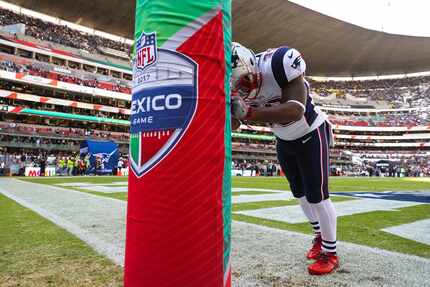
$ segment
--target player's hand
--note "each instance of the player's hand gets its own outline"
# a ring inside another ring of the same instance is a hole
[[[247,116],[250,108],[241,97],[237,96],[232,96],[231,99],[231,113],[233,118],[238,120],[245,119]]]
[[[235,118],[233,118],[231,119],[232,123],[232,130],[236,130],[239,129],[240,125],[241,125],[241,121]]]

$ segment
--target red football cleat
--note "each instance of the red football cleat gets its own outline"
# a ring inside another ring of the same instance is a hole
[[[335,254],[331,253],[321,252],[320,256],[319,257],[316,262],[313,263],[308,266],[308,270],[311,275],[323,275],[328,274],[335,270],[339,266],[339,262],[338,258]]]
[[[319,255],[321,254],[322,246],[322,240],[320,236],[316,237],[315,237],[313,241],[313,245],[312,247],[307,253],[306,257],[309,259],[314,259],[314,260],[318,259]]]

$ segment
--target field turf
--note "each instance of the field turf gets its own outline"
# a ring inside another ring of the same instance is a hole
[[[21,286],[43,287],[47,286],[60,287],[72,286],[76,287],[111,286],[109,287],[122,286],[122,268],[115,265],[106,258],[98,254],[81,240],[32,211],[23,207],[0,193],[0,286],[4,287]]]
[[[330,177],[329,186],[331,192],[369,191],[373,192],[390,191],[418,191],[423,190],[430,191],[430,178],[416,179],[412,178],[358,178]],[[232,177],[232,187],[237,188],[250,188],[284,190],[289,190],[288,184],[285,178],[281,177],[257,177],[253,178],[247,177]],[[65,183],[71,183],[75,182],[97,184],[101,185],[116,182],[124,182],[125,186],[127,183],[127,177],[105,176],[102,177],[72,177],[30,178],[19,178],[22,180],[35,183],[54,185]],[[97,195],[110,197],[124,200],[128,199],[126,193],[106,193],[90,191],[76,187],[62,187],[75,190],[92,193]],[[233,195],[248,194],[268,194],[271,192],[261,191],[246,191],[236,192]]]
[[[81,240],[30,210],[0,194],[0,287],[23,286],[57,286],[61,287],[72,286],[122,286],[122,268],[115,265],[103,256],[99,255]],[[385,228],[430,218],[430,203],[384,211],[376,211],[338,217],[338,240],[429,258],[430,258],[430,246],[382,231]],[[374,192],[391,191],[430,191],[430,179],[380,178],[330,178],[330,191],[370,191]],[[297,205],[297,199],[248,202],[232,204],[233,220],[279,229],[311,234],[311,230],[308,223],[300,223],[294,224],[245,215],[237,212],[269,208]],[[232,177],[233,188],[246,188],[241,191],[233,192],[233,196],[272,195],[271,190],[288,190],[288,184],[284,178],[258,178]],[[128,179],[124,177],[54,177],[52,178],[20,178],[20,180],[41,184],[58,186],[64,183],[86,183],[104,186],[114,183],[120,183],[125,188]],[[102,193],[76,186],[61,187],[127,201],[126,192]],[[356,200],[357,198],[337,195],[331,197],[335,203]],[[255,191],[256,188],[265,189],[270,191]]]
[[[371,178],[335,177],[331,177],[329,181],[329,190],[332,192],[340,191],[344,192],[355,191],[371,191],[375,192],[382,191],[390,191],[425,190],[430,191],[430,178],[414,179],[416,178]],[[289,188],[285,178],[281,177],[233,177],[232,184],[233,182],[233,187],[258,188],[276,189],[283,190],[288,190]]]
[[[389,211],[377,211],[338,217],[338,239],[364,245],[430,258],[430,246],[385,232],[380,229],[430,218],[430,204],[401,208]],[[430,191],[430,180],[426,178],[349,178],[331,177],[330,182],[330,190],[347,192],[356,191],[370,191],[374,192],[393,191]],[[276,200],[272,201],[253,202],[233,204],[233,219],[249,223],[310,234],[309,224],[305,223],[293,224],[235,213],[239,211],[294,205],[298,204],[296,200]],[[255,178],[241,177],[232,177],[233,187],[249,188],[250,190],[234,192],[232,196],[245,195],[251,195],[270,194],[270,191],[253,191],[252,188],[288,190],[288,185],[285,179],[280,177],[259,177]],[[22,178],[22,180],[42,184],[55,185],[70,182],[89,183],[102,185],[122,181],[126,185],[127,178],[115,177],[79,177],[65,178],[58,177],[54,178]],[[105,193],[90,191],[77,187],[62,187],[87,192],[102,196],[106,196],[126,201],[126,192]],[[332,196],[334,202],[350,200],[356,200],[352,197]]]

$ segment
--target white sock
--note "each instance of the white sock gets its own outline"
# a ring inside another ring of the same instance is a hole
[[[330,199],[326,199],[316,204],[311,204],[313,210],[317,217],[320,224],[322,241],[322,250],[325,252],[336,252],[336,214],[334,206]]]
[[[300,205],[305,215],[308,219],[314,231],[314,233],[316,237],[321,236],[320,227],[320,223],[319,225],[318,219],[311,205],[307,200],[305,196],[298,198]]]

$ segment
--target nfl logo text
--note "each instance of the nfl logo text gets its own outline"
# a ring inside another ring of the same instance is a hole
[[[156,44],[155,33],[142,35],[140,44],[134,63],[134,85],[131,105],[130,152],[130,167],[136,177],[140,177],[151,170],[171,152],[180,141],[191,123],[197,108],[197,77],[198,65],[190,58],[183,54],[173,50],[151,48],[154,42]]]
[[[157,52],[156,33],[154,32],[146,34],[147,33],[142,32],[142,34],[136,43],[136,57],[135,59],[137,68],[142,70],[156,63],[157,59]]]

